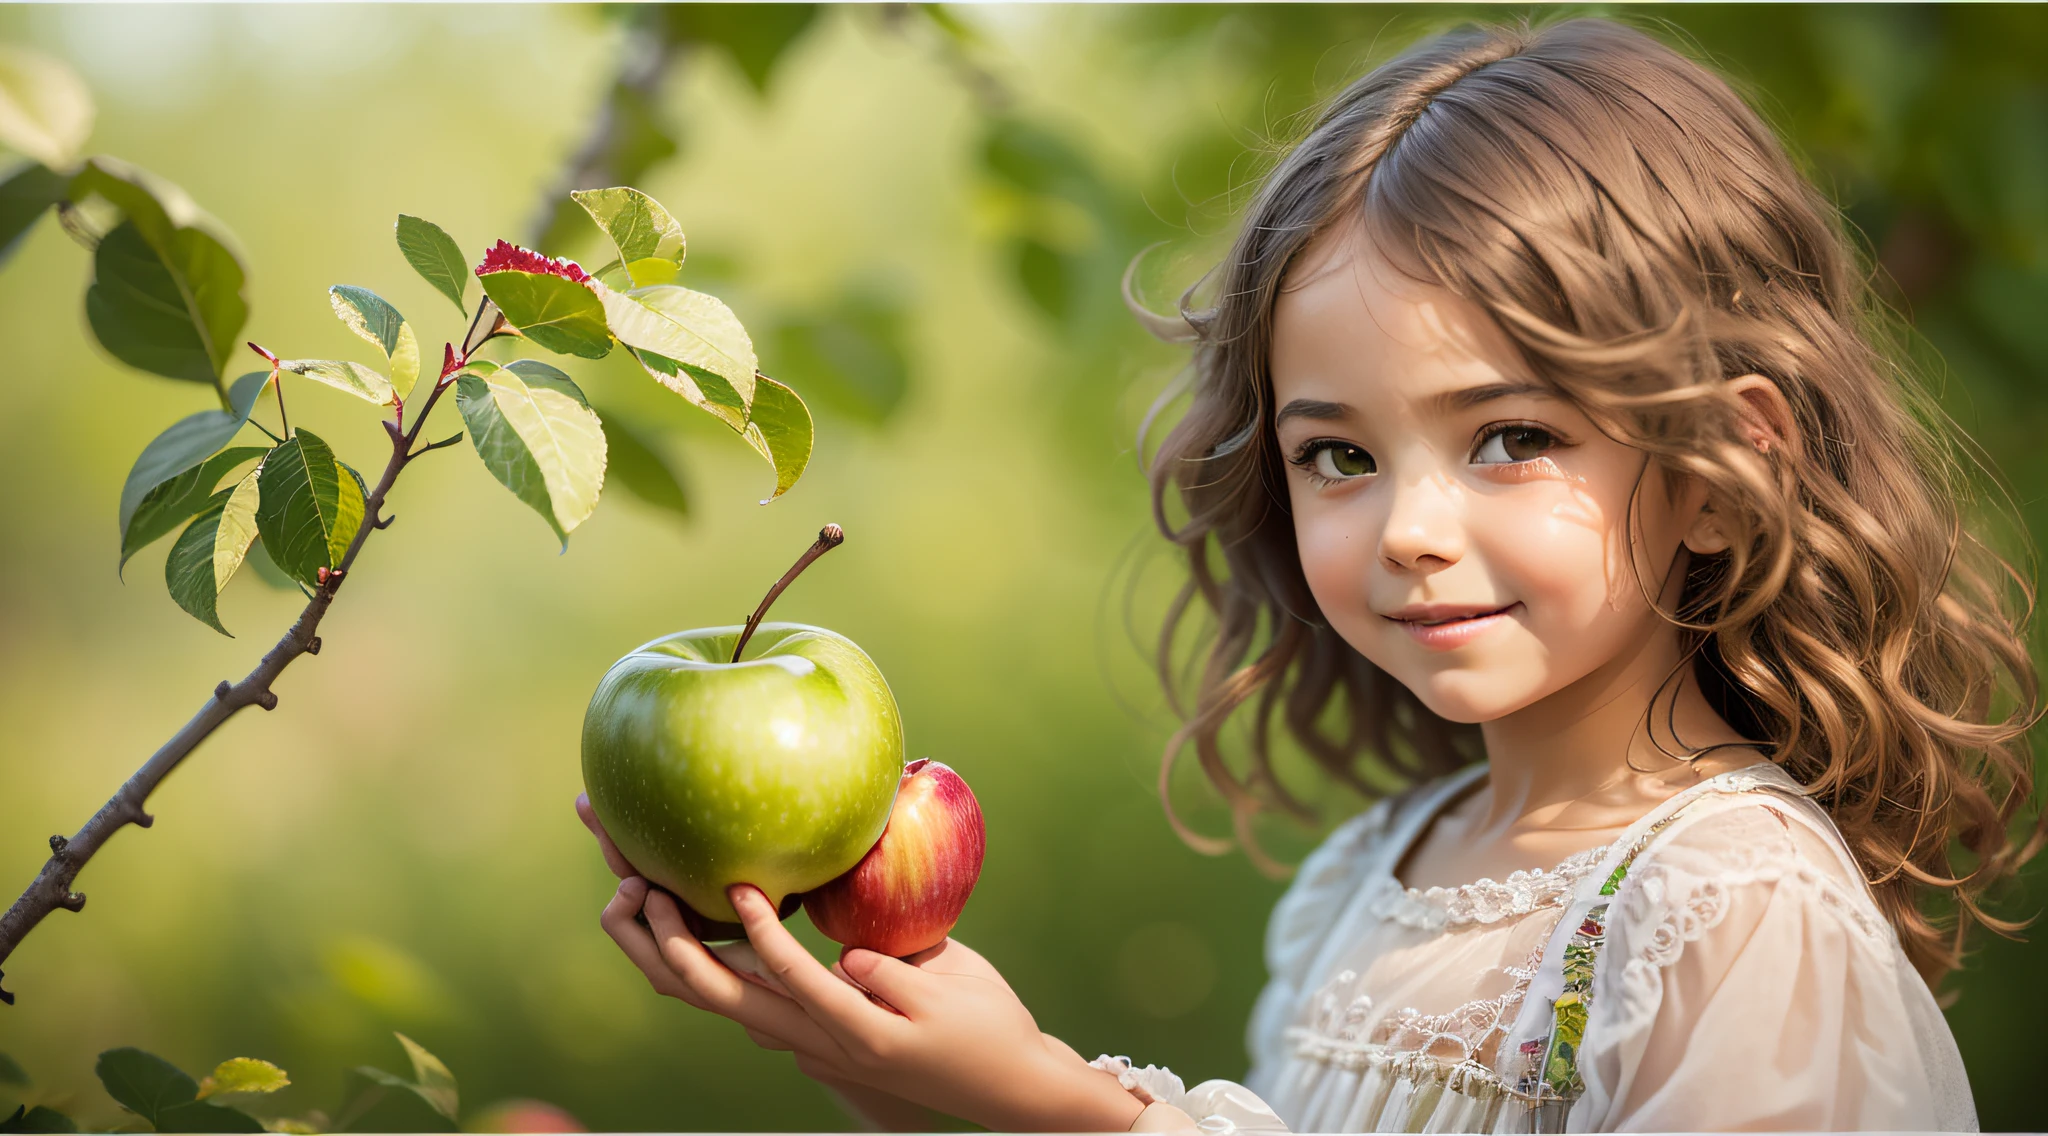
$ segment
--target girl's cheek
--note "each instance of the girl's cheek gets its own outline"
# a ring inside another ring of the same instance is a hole
[[[1340,629],[1370,613],[1367,607],[1370,562],[1374,554],[1374,542],[1357,518],[1347,517],[1340,511],[1297,504],[1295,513],[1298,550],[1305,578],[1324,615]]]
[[[1618,567],[1604,509],[1581,493],[1560,491],[1539,502],[1502,502],[1506,507],[1477,520],[1473,534],[1483,542],[1487,564],[1501,591],[1497,598],[1522,601],[1532,627],[1565,636],[1582,630],[1606,608]]]

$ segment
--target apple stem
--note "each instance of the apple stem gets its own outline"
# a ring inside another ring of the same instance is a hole
[[[827,523],[820,531],[817,539],[772,587],[747,621],[735,647],[731,662],[736,663],[740,660],[743,650],[772,604],[786,588],[815,560],[844,541],[844,533],[840,525]]]

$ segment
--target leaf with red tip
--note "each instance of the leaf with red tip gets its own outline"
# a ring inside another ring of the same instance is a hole
[[[590,278],[575,261],[555,259],[510,243],[501,239],[487,251],[483,262],[474,271],[479,278],[500,271],[518,271],[558,276],[578,284]]]

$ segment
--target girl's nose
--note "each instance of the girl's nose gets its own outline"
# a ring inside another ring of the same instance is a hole
[[[1390,509],[1381,532],[1379,554],[1386,567],[1398,571],[1433,571],[1457,562],[1465,549],[1464,529],[1458,489],[1449,479],[1435,473],[1393,485]]]

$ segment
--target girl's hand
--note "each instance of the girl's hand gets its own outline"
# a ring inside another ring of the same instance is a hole
[[[1008,986],[980,955],[951,940],[907,963],[868,951],[849,950],[829,972],[795,940],[757,889],[737,884],[731,894],[762,967],[758,976],[731,969],[688,932],[675,899],[641,879],[610,842],[583,798],[577,806],[622,882],[600,922],[659,992],[737,1021],[759,1045],[794,1052],[800,1070],[828,1085],[852,1087],[848,1100],[872,1119],[893,1125],[912,1119],[878,1094],[885,1094],[1002,1130],[1126,1130],[1142,1107],[1110,1075],[1089,1067],[1064,1045],[1043,1035]]]
[[[1111,1076],[1049,1046],[1028,1011],[996,971],[976,953],[951,940],[924,956],[922,967],[859,948],[845,951],[833,971],[821,966],[783,926],[765,896],[749,885],[736,885],[728,892],[764,967],[816,1030],[807,1037],[764,1031],[789,1042],[806,1074],[866,1085],[994,1129],[1014,1131],[1124,1130],[1142,1108]],[[692,945],[670,899],[655,894],[647,904],[650,923],[669,962]]]

